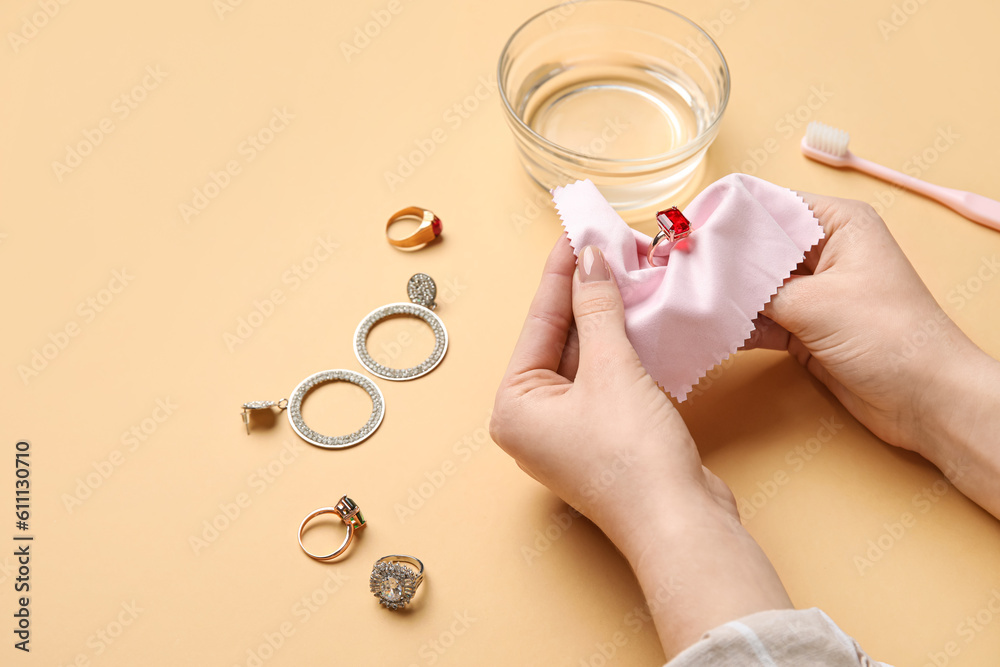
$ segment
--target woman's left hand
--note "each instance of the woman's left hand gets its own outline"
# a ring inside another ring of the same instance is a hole
[[[599,249],[587,247],[581,253],[578,272],[570,244],[564,235],[550,254],[540,284],[496,399],[491,425],[492,437],[522,468],[600,526],[612,539],[625,538],[635,520],[681,499],[696,496],[715,501],[721,509],[738,518],[732,495],[724,483],[702,466],[698,450],[682,418],[642,365],[625,332],[623,303],[615,281]]]
[[[660,599],[667,590],[672,602],[651,611],[668,658],[694,642],[713,627],[757,611],[792,606],[769,561],[741,524],[732,493],[720,479],[703,467],[695,444],[678,412],[643,367],[625,332],[624,306],[618,287],[599,249],[584,247],[577,264],[565,235],[551,252],[538,290],[497,395],[491,423],[492,439],[517,461],[519,466],[593,521],[614,542],[630,562],[648,600]]]

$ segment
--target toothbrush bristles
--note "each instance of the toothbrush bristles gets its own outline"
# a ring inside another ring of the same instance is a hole
[[[816,121],[808,123],[806,134],[806,142],[813,148],[838,157],[844,157],[848,151],[848,145],[850,137],[848,132],[827,125]]]

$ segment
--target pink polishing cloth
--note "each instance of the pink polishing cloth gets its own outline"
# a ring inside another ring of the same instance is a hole
[[[733,353],[748,339],[753,329],[753,321],[811,247],[824,237],[822,227],[802,199],[793,191],[744,174],[731,174],[710,185],[683,211],[693,227],[690,236],[676,244],[665,257],[658,250],[654,267],[645,258],[652,238],[629,227],[587,179],[553,190],[553,199],[576,254],[589,244],[600,248],[616,278],[624,300],[627,334],[650,376],[681,403],[705,373]]]

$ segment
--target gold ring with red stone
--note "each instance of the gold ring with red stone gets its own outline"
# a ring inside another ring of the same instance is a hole
[[[676,206],[659,212],[656,217],[660,230],[650,244],[647,254],[647,260],[652,267],[661,266],[654,262],[654,252],[662,245],[666,245],[667,253],[679,241],[691,235],[691,224]]]
[[[408,249],[416,249],[424,247],[441,235],[443,228],[441,220],[430,210],[415,206],[402,209],[393,214],[389,219],[386,226],[386,236],[389,243],[397,248]],[[399,221],[407,218],[421,220],[420,225],[412,234],[404,238],[398,239],[392,238],[389,234],[390,227]]]

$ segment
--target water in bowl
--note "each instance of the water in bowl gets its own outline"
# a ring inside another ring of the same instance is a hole
[[[528,97],[522,101],[524,120],[535,132],[556,145],[587,157],[617,160],[647,159],[666,154],[691,143],[710,124],[711,108],[704,92],[681,71],[669,69],[662,63],[639,60],[610,64],[606,61],[555,64],[537,73]]]

